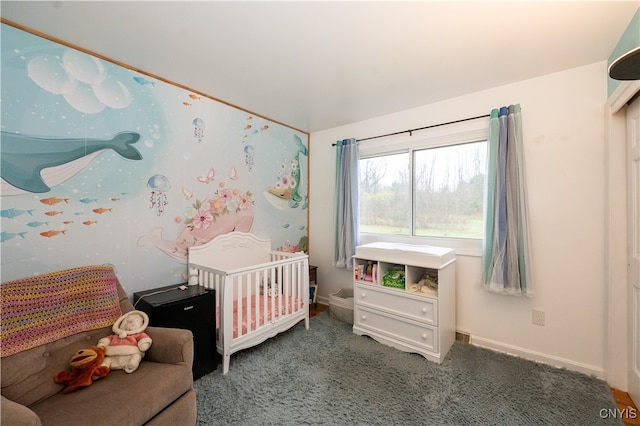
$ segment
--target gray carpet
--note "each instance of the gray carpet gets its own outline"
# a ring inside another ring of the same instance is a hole
[[[253,348],[232,355],[229,374],[222,376],[221,367],[196,381],[198,416],[198,425],[289,425],[312,424],[343,425],[598,425],[623,424],[619,419],[602,419],[600,413],[616,407],[606,382],[589,376],[551,367],[457,342],[441,365],[426,360],[421,356],[405,353],[352,333],[350,325],[334,319],[326,311],[311,319],[309,331],[301,324]]]

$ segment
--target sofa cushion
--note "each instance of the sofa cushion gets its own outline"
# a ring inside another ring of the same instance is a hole
[[[112,334],[110,326],[100,329],[76,334],[51,343],[27,350],[2,359],[0,363],[0,369],[2,381],[2,395],[18,403],[28,406],[47,398],[54,394],[63,390],[65,385],[55,383],[54,376],[57,371],[64,370],[69,370],[69,362],[74,353],[80,349],[96,345],[99,339]]]
[[[30,409],[20,404],[14,402],[1,395],[0,418],[0,424],[15,426],[43,426],[38,416]]]
[[[95,265],[70,269],[24,278],[2,283],[0,297],[0,318],[1,322],[0,357],[5,357],[85,331],[93,330],[112,325],[122,313],[120,308],[116,277],[112,267]]]
[[[174,426],[178,426],[195,425],[197,418],[197,411],[195,408],[197,405],[195,389],[191,389],[171,405],[166,408],[147,423],[146,426],[163,426],[167,425]]]
[[[109,375],[94,382],[91,386],[66,394],[59,393],[30,407],[40,418],[44,425],[65,425],[73,424],[79,419],[84,419],[84,424],[99,425],[141,425],[152,419],[170,404],[192,389],[191,367],[185,364],[165,364],[143,361],[135,372],[129,374],[121,370],[112,371]]]

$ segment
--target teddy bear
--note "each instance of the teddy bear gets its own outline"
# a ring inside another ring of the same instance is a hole
[[[110,371],[109,367],[102,365],[105,355],[105,348],[94,346],[90,348],[85,348],[78,351],[73,355],[69,363],[72,371],[60,371],[55,374],[54,379],[57,383],[68,384],[64,390],[63,393],[68,393],[82,387],[88,386],[92,384],[94,380],[108,375]]]
[[[134,310],[126,313],[116,320],[111,329],[115,334],[108,336],[99,340],[98,346],[106,348],[105,357],[102,365],[114,370],[122,369],[128,373],[134,372],[138,367],[145,353],[151,346],[152,340],[144,331],[147,327],[149,323],[148,315],[142,311]]]

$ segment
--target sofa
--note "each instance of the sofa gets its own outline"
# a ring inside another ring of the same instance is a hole
[[[2,283],[0,295],[0,317],[2,321],[2,336],[0,340],[1,396],[1,425],[141,425],[193,425],[196,421],[196,400],[192,372],[194,349],[192,331],[179,329],[148,327],[145,331],[153,341],[136,371],[130,373],[120,370],[111,370],[105,377],[94,380],[92,384],[64,394],[65,385],[54,382],[56,372],[69,369],[70,359],[78,350],[96,345],[100,339],[112,334],[111,326],[120,315],[134,309],[111,267],[94,265],[54,272]]]

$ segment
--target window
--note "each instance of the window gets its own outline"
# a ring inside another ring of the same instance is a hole
[[[483,238],[483,207],[487,141],[457,145],[413,151],[414,215],[414,234],[421,236],[455,237],[464,238]]]
[[[409,153],[401,153],[360,159],[359,164],[359,172],[360,176],[359,183],[360,202],[359,211],[359,224],[361,232],[385,234],[398,234],[409,235],[411,219],[410,208]]]
[[[479,250],[483,232],[484,191],[487,162],[487,123],[476,125],[477,130],[469,132],[448,132],[440,130],[436,136],[408,139],[396,143],[360,144],[361,157],[359,161],[360,209],[359,223],[362,243],[381,239],[402,240],[421,239],[421,243],[431,244],[433,240],[448,239],[441,244],[456,247],[451,239],[470,240],[472,248]]]

